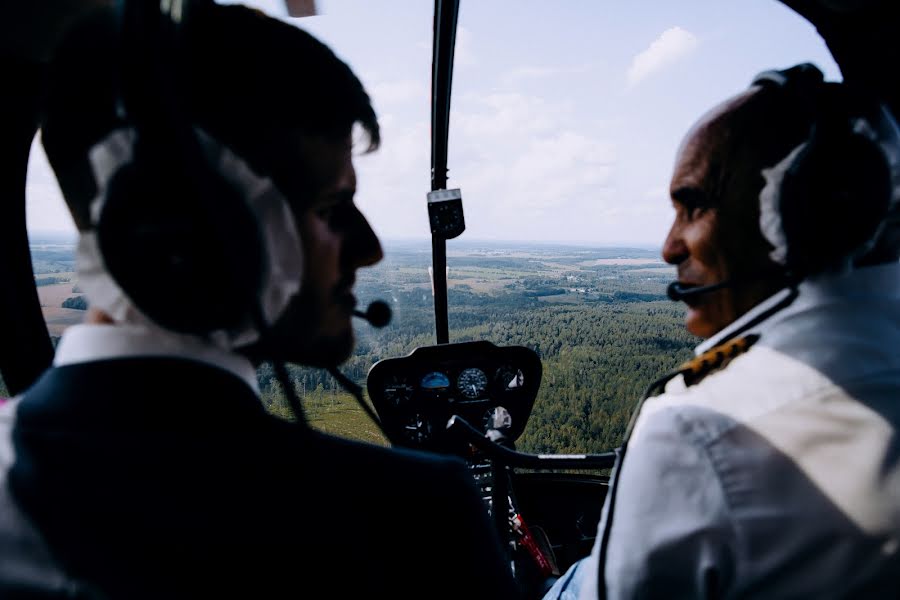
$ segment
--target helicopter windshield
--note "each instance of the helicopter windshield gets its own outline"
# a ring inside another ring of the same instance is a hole
[[[834,80],[840,72],[812,26],[777,0],[730,4],[709,0],[688,2],[578,3],[517,2],[513,11],[508,4],[463,2],[459,14],[449,138],[449,188],[461,187],[467,231],[447,244],[450,341],[484,340],[533,348],[544,363],[544,380],[520,448],[531,451],[598,452],[618,444],[633,401],[642,385],[687,357],[697,340],[684,332],[681,309],[664,299],[673,270],[659,258],[659,248],[671,217],[667,187],[675,150],[686,129],[709,105],[743,87],[756,72],[804,61],[815,62]],[[361,272],[355,295],[363,302],[383,297],[395,311],[394,324],[380,332],[358,325],[358,348],[343,368],[359,382],[378,359],[403,355],[434,340],[431,258],[425,195],[429,189],[430,86],[433,6],[409,1],[386,10],[377,3],[317,0],[315,16],[290,19],[282,2],[273,0],[247,3],[308,30],[333,48],[361,76],[380,118],[384,141],[379,152],[355,156],[359,182],[356,201],[384,242],[386,257],[378,266]],[[86,302],[79,292],[72,254],[74,231],[38,143],[34,144],[27,191],[35,276],[51,336],[80,319]],[[380,437],[327,373],[295,367],[292,371],[313,425],[347,436],[379,441]],[[276,414],[289,414],[271,372],[263,368],[259,376],[266,404]]]
[[[414,596],[427,586],[458,585],[459,596],[512,597],[514,583],[529,598],[650,589],[635,573],[668,595],[692,597],[738,590],[877,588],[882,577],[896,587],[896,488],[887,484],[896,433],[896,311],[898,256],[898,142],[900,8],[887,0],[688,0],[684,2],[397,0],[186,0],[163,2],[91,0],[44,7],[12,3],[0,43],[0,63],[7,80],[0,147],[0,316],[0,430],[0,483],[7,481],[11,569],[0,568],[0,587],[35,584],[86,590],[193,589],[304,589],[314,578],[339,587]],[[45,142],[84,235],[79,237],[41,143]],[[182,539],[184,552],[144,553]],[[247,4],[290,25],[245,10],[216,4]],[[354,120],[369,134],[353,132],[354,152],[344,143]],[[675,585],[703,586],[703,593],[674,593]]]

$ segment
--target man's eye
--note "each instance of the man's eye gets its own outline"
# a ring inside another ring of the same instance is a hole
[[[689,220],[694,220],[699,218],[707,211],[707,207],[699,205],[695,205],[687,208],[687,215]]]
[[[328,205],[322,205],[313,210],[317,217],[324,220],[330,220],[335,210],[335,206],[330,204]]]
[[[314,211],[317,217],[328,223],[333,228],[338,229],[346,225],[351,219],[355,208],[353,204],[340,202],[322,205]]]
[[[691,188],[681,188],[672,193],[672,197],[676,207],[679,217],[689,222],[701,217],[711,206],[709,199],[702,191]]]

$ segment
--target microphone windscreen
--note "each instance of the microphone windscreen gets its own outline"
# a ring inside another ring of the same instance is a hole
[[[377,328],[381,328],[390,323],[392,317],[392,313],[391,309],[387,303],[377,299],[369,304],[366,311],[366,317],[370,324]]]
[[[694,298],[720,290],[727,287],[734,286],[735,279],[727,279],[717,283],[703,286],[686,286],[679,281],[675,281],[669,284],[667,288],[667,296],[673,301],[681,301],[687,298]]]
[[[681,287],[678,281],[672,281],[667,287],[666,292],[669,299],[676,302],[682,300],[682,293],[680,287]]]

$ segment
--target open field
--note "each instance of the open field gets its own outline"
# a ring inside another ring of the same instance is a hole
[[[672,265],[665,265],[667,266],[652,267],[633,269],[629,273],[636,274],[665,274],[674,277],[677,273],[677,268]]]
[[[556,272],[572,272],[580,270],[578,266],[574,264],[542,260],[540,261],[534,261],[545,267],[547,271]]]
[[[85,311],[71,309],[58,307],[42,307],[42,310],[49,334],[54,337],[59,337],[69,326],[81,323],[85,315]]]
[[[75,285],[74,280],[70,282],[41,286],[37,289],[43,315],[50,335],[56,337],[60,336],[68,326],[80,323],[84,319],[85,311],[62,308],[63,300],[80,294],[71,291]],[[60,273],[54,275],[61,276],[71,275],[74,279],[74,273]]]
[[[41,286],[37,288],[40,302],[42,306],[51,307],[60,306],[65,299],[81,294],[71,291],[76,284],[71,281],[70,282]]]
[[[587,267],[602,266],[624,266],[647,265],[653,265],[655,264],[662,265],[666,264],[661,260],[652,258],[602,258],[585,261],[582,261],[577,264]]]
[[[334,390],[329,393],[314,392],[304,396],[298,389],[298,394],[307,420],[311,427],[320,431],[341,437],[363,441],[379,445],[386,446],[388,442],[381,433],[378,427],[348,394]],[[271,413],[284,419],[293,420],[293,416],[285,403],[279,402],[267,407]]]
[[[377,427],[351,397],[340,393],[335,404],[310,410],[307,406],[309,422],[312,427],[319,430],[336,436],[359,440],[385,446],[389,444]]]

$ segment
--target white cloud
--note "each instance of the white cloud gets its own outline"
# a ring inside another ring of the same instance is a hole
[[[542,98],[515,93],[490,93],[485,95],[469,94],[462,99],[461,105],[464,107],[455,114],[452,126],[462,131],[464,135],[475,138],[511,136],[520,137],[546,133],[554,130],[558,124],[559,107],[550,107]]]
[[[579,200],[582,192],[587,188],[605,187],[610,184],[615,153],[611,144],[593,140],[575,132],[565,131],[556,135],[536,140],[525,148],[511,163],[508,176],[519,191],[516,198],[511,198],[517,205],[543,209],[548,209]]]
[[[573,235],[573,239],[605,239],[600,227],[622,227],[613,207],[622,202],[614,190],[617,155],[615,145],[593,126],[582,122],[568,100],[560,101],[525,94],[496,92],[485,94],[463,94],[456,98],[449,143],[449,187],[462,187],[469,238],[553,239]],[[425,194],[429,188],[430,128],[428,120],[408,120],[398,106],[397,111],[382,112],[383,144],[377,153],[357,159],[359,177],[358,202],[378,234],[389,238],[408,237],[411,232],[428,234]]]
[[[469,235],[473,238],[552,239],[574,234],[580,239],[591,238],[613,199],[617,154],[615,145],[573,117],[574,111],[568,101],[551,101],[545,98],[515,93],[493,93],[484,95],[468,94],[462,97],[454,121],[450,152],[451,186],[462,186]]]
[[[388,114],[380,118],[382,133],[382,144],[378,151],[355,159],[358,175],[358,188],[357,202],[372,224],[377,234],[389,237],[407,237],[412,233],[428,233],[428,225],[425,198],[429,189],[430,145],[429,139],[430,123],[426,121],[404,122]]]
[[[691,54],[699,44],[698,37],[680,27],[676,26],[666,30],[645,50],[634,57],[627,73],[627,80],[629,87],[636,85],[651,75],[678,62]]]

